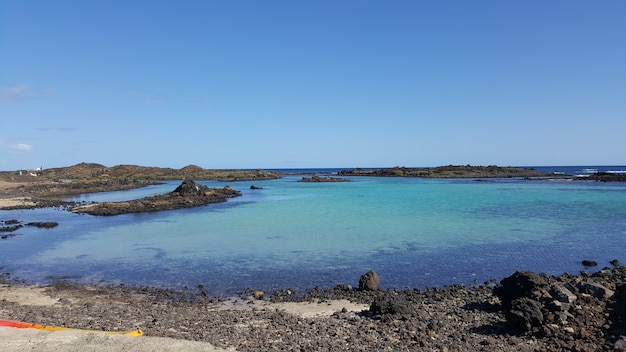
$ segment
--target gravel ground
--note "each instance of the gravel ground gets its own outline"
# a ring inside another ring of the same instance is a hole
[[[238,351],[385,351],[599,351],[624,351],[626,328],[623,320],[626,294],[626,271],[622,265],[590,275],[550,277],[534,274],[541,282],[526,292],[523,282],[513,275],[513,289],[525,300],[535,299],[542,304],[537,312],[542,316],[541,320],[531,320],[529,325],[520,327],[508,303],[503,303],[501,288],[512,284],[503,279],[502,284],[471,287],[455,286],[439,289],[395,291],[358,289],[340,286],[326,290],[314,290],[302,296],[286,290],[262,296],[253,292],[243,293],[239,298],[221,299],[204,295],[201,289],[193,293],[161,289],[118,286],[89,286],[61,282],[45,287],[19,286],[5,276],[0,287],[0,318],[84,329],[115,331],[141,329],[145,336],[204,342],[216,347],[234,349]],[[608,289],[601,294],[578,291],[569,298],[573,301],[564,320],[559,320],[550,302],[555,303],[548,290],[561,285],[591,283]],[[307,311],[325,306],[333,307],[324,314],[303,314]],[[294,302],[301,308],[298,312],[286,308]]]

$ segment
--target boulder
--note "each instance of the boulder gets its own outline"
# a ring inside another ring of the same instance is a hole
[[[550,292],[553,298],[560,302],[565,303],[569,303],[567,304],[574,302],[577,298],[577,296],[568,289],[562,285],[558,284],[552,286]]]
[[[544,316],[542,312],[542,304],[538,301],[525,297],[523,298],[515,299],[510,302],[511,309],[506,311],[505,314],[508,322],[515,329],[522,331],[529,331],[534,327],[538,327],[542,325],[544,321]]]
[[[362,290],[377,290],[379,289],[380,279],[376,272],[374,271],[370,271],[360,277],[359,282],[359,289]]]
[[[598,265],[599,264],[595,261],[591,260],[583,260],[582,263],[583,266],[588,267],[594,267]]]
[[[494,288],[494,293],[501,301],[504,306],[508,306],[512,301],[521,298],[538,298],[544,296],[548,287],[548,282],[543,276],[529,271],[517,272],[502,280],[500,286]]]
[[[604,299],[605,298],[610,298],[614,295],[614,291],[600,284],[591,282],[585,282],[580,284],[579,289],[581,293],[585,293],[590,295],[593,297]]]
[[[184,196],[193,195],[204,195],[205,193],[210,191],[210,188],[206,186],[198,184],[192,180],[184,180],[175,190],[170,193]]]
[[[390,294],[385,294],[387,295],[380,296],[375,299],[370,306],[369,311],[374,314],[379,315],[388,314],[392,314],[403,315],[408,316],[414,314],[416,311],[414,304],[413,304],[404,297]]]

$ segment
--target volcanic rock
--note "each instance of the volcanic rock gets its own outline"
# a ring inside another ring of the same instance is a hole
[[[59,225],[58,222],[30,222],[25,225],[30,226],[32,226],[40,228],[53,228]]]
[[[77,206],[72,209],[73,212],[108,216],[129,213],[136,213],[178,209],[204,206],[213,203],[225,202],[228,198],[241,196],[242,192],[234,190],[228,185],[221,189],[215,188],[211,188],[198,184],[194,181],[190,180],[185,180],[172,192],[165,194],[128,201],[99,203]]]
[[[514,328],[524,331],[530,330],[533,327],[537,327],[542,325],[544,320],[544,316],[542,312],[542,304],[538,301],[526,297],[512,300],[510,304],[511,309],[505,312],[508,321],[512,326]]]
[[[380,279],[376,272],[374,271],[370,271],[360,277],[359,282],[359,289],[362,290],[377,290],[379,289]]]
[[[558,284],[557,284],[553,286],[552,285],[550,293],[557,301],[565,303],[570,303],[574,302],[577,298],[575,294],[573,293],[568,289],[562,285]]]
[[[377,315],[390,314],[395,314],[407,316],[413,315],[416,311],[414,306],[411,302],[407,300],[405,296],[401,296],[392,294],[386,294],[376,298],[371,304],[369,310],[372,313]]]
[[[598,265],[599,264],[595,261],[591,260],[583,260],[582,263],[583,266],[590,267],[594,267]]]
[[[210,191],[210,188],[206,186],[198,184],[192,180],[184,180],[175,190],[170,193],[184,196],[189,195],[202,195]]]
[[[525,297],[528,298],[538,298],[544,296],[546,292],[545,291],[548,285],[546,278],[533,272],[527,271],[519,271],[502,280],[500,286],[494,288],[494,294],[501,299],[503,305],[506,306],[510,305],[513,300]]]
[[[600,284],[591,282],[586,282],[580,285],[580,292],[585,293],[597,298],[610,298],[614,295],[614,291]]]

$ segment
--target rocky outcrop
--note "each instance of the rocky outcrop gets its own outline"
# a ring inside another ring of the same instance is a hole
[[[624,267],[618,267],[612,270],[604,269],[593,275],[583,273],[579,276],[563,275],[559,277],[550,277],[529,272],[517,272],[501,281],[500,285],[494,288],[493,293],[501,300],[501,308],[510,329],[518,334],[553,340],[559,344],[557,350],[567,350],[592,351],[599,350],[596,342],[592,342],[592,336],[603,336],[614,329],[613,340],[626,332],[623,323],[626,312],[624,305]],[[621,340],[607,342],[619,345]]]
[[[25,224],[27,225],[25,226],[32,226],[40,228],[47,228],[47,229],[56,227],[57,225],[58,227],[58,222],[30,222]]]
[[[234,190],[228,185],[221,189],[217,188],[211,188],[198,184],[191,180],[185,180],[173,191],[167,194],[153,196],[135,200],[116,202],[107,202],[76,206],[72,208],[72,212],[107,216],[131,213],[149,212],[187,208],[203,206],[213,203],[225,202],[228,198],[241,196],[242,192]]]
[[[591,180],[605,182],[626,182],[626,173],[608,172],[599,172],[585,177],[577,177],[574,179],[581,180]]]
[[[299,181],[300,182],[350,182],[350,180],[342,178],[332,177],[322,177],[318,175],[314,175],[310,178],[306,177],[302,177]]]
[[[188,196],[200,196],[206,193],[211,191],[209,187],[199,184],[192,180],[184,180],[175,190],[169,193],[173,195]]]
[[[598,265],[599,264],[595,261],[591,260],[584,260],[581,262],[583,266],[590,267],[594,267]]]
[[[428,168],[419,168],[399,167],[375,169],[368,169],[356,168],[352,170],[344,170],[337,173],[341,176],[371,176],[394,177],[413,177],[436,178],[498,178],[521,177],[541,177],[554,176],[551,174],[539,172],[531,168],[505,167],[501,167],[493,165],[489,166],[453,165]]]
[[[547,280],[544,276],[528,271],[519,271],[502,280],[500,286],[494,289],[494,294],[499,297],[503,305],[507,306],[511,305],[512,301],[525,297],[535,299],[539,299],[544,296],[548,286]]]

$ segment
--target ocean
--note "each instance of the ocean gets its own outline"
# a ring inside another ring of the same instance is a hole
[[[287,288],[302,292],[317,287],[326,288],[341,284],[357,286],[360,275],[374,269],[381,278],[381,287],[392,289],[439,287],[455,284],[471,285],[504,278],[517,270],[530,270],[550,274],[577,273],[581,270],[599,270],[614,258],[626,263],[626,183],[508,179],[445,179],[350,177],[347,183],[298,183],[303,173],[331,174],[341,169],[296,169],[280,180],[232,182],[199,182],[211,187],[230,186],[243,192],[243,196],[200,208],[106,217],[73,214],[60,209],[44,209],[0,211],[0,220],[57,221],[59,226],[52,229],[25,227],[16,232],[18,236],[0,240],[0,271],[27,282],[46,283],[60,279],[78,282],[141,285],[194,290],[202,283],[212,295],[229,296],[248,289],[270,292]],[[71,199],[89,201],[113,201],[137,198],[171,191],[181,182],[168,181],[163,184],[129,191],[83,195]],[[534,167],[541,171],[579,175],[597,171],[625,171],[626,166],[588,166],[554,167]],[[596,260],[600,265],[595,269],[582,268],[582,259]],[[252,184],[263,189],[250,190]]]

